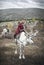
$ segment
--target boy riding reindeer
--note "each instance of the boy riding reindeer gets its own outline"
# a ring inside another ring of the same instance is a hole
[[[24,22],[18,22],[18,26],[15,32],[14,37],[15,39],[16,37],[16,36],[20,34],[20,33],[24,31],[24,24],[23,26]]]
[[[22,22],[21,23],[19,22],[18,26],[15,32],[14,37],[19,45],[19,59],[23,58],[23,59],[25,59],[25,55],[24,55],[24,49],[27,43],[33,44],[32,43],[35,43],[33,42],[32,37],[37,36],[35,34],[37,34],[38,32],[37,30],[33,35],[32,34],[29,37],[27,31],[25,30],[25,28],[24,28],[24,22]],[[18,35],[19,35],[19,36]],[[17,37],[18,36],[18,37]],[[16,52],[15,53],[16,53]]]

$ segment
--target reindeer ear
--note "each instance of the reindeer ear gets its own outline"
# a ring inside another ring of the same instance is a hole
[[[34,30],[36,31],[34,34],[34,36],[36,36],[38,32],[38,30]]]

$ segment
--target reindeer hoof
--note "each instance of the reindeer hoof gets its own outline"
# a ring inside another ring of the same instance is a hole
[[[25,59],[25,56],[23,54],[23,59]]]
[[[17,51],[15,51],[15,54],[17,54]]]
[[[21,56],[19,56],[19,59],[21,59]]]

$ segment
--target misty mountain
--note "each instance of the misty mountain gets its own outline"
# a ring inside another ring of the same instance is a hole
[[[39,18],[44,18],[44,9],[34,8],[27,8],[23,9],[6,9],[0,10],[0,21],[3,20],[3,21],[8,20],[15,20],[24,18],[27,19],[34,18],[32,17]]]

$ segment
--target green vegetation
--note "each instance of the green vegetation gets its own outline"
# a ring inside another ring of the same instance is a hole
[[[35,22],[37,19],[40,23],[40,21],[44,22],[44,19],[36,18],[33,18],[29,19],[24,19],[30,23],[31,22]],[[17,21],[23,20],[23,18],[19,18],[21,19],[9,20],[0,20],[0,24],[2,22],[6,22]]]

